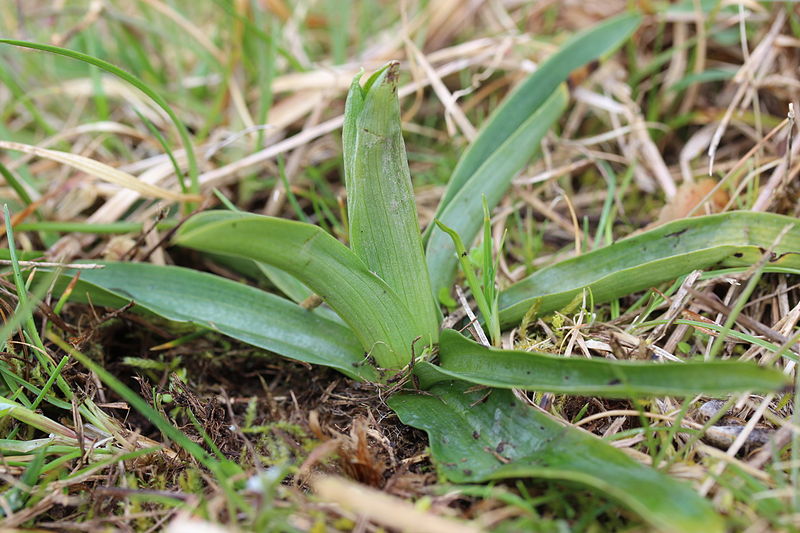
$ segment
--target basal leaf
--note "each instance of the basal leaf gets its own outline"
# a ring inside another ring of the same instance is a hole
[[[676,395],[681,396],[697,394],[720,395],[747,391],[762,392],[779,390],[790,384],[789,378],[780,372],[750,363],[727,361],[668,363],[618,361],[596,358],[573,357],[569,358],[538,352],[490,349],[470,340],[453,330],[444,330],[441,335],[438,372],[442,377],[457,378],[474,383],[501,388],[517,388],[580,395],[619,398],[646,395]]]
[[[640,24],[641,16],[626,14],[608,20],[573,37],[557,52],[546,61],[508,96],[500,107],[496,109],[481,129],[478,136],[462,157],[452,175],[447,189],[437,210],[436,217],[459,234],[468,247],[481,227],[481,198],[485,194],[490,210],[500,201],[513,177],[538,150],[541,139],[566,107],[567,95],[564,83],[571,72],[589,62],[610,54],[623,43]],[[425,233],[428,240],[426,250],[433,291],[437,294],[444,287],[449,290],[456,266],[452,243],[431,225]]]
[[[560,84],[566,81],[572,71],[594,60],[612,53],[634,32],[641,22],[641,16],[634,14],[622,14],[575,35],[541,65],[509,95],[492,114],[481,129],[479,135],[460,159],[451,177],[436,214],[440,214],[463,186],[507,141],[552,94]]]
[[[682,219],[602,248],[542,269],[506,289],[500,293],[500,321],[503,326],[515,325],[538,299],[540,315],[566,306],[581,290],[590,289],[594,303],[600,303],[648,288],[691,272],[720,263],[727,266],[751,265],[758,261],[786,226],[793,226],[776,249],[769,265],[793,268],[800,268],[800,219],[767,213],[756,213],[747,211]]]
[[[518,128],[504,145],[491,155],[469,180],[465,182],[441,211],[437,219],[457,233],[468,248],[482,226],[482,197],[486,198],[487,205],[492,208],[501,200],[514,176],[538,149],[540,141],[564,110],[567,100],[566,88],[561,87]],[[443,288],[449,290],[454,277],[457,261],[454,245],[449,235],[435,228],[430,234],[426,249],[426,256],[433,290],[437,292]]]
[[[527,477],[572,481],[586,485],[619,502],[636,513],[658,530],[680,533],[712,533],[723,531],[723,523],[712,507],[687,484],[638,463],[619,450],[589,433],[570,427],[522,403],[506,390],[474,390],[471,384],[461,381],[449,381],[436,384],[424,394],[411,392],[394,395],[388,402],[404,423],[424,430],[428,433],[432,457],[441,475],[456,483],[481,482],[499,479]]]
[[[162,266],[140,263],[105,263],[105,269],[81,271],[80,280],[72,294],[71,299],[104,306],[120,307],[131,301],[139,308],[173,321],[192,323],[292,359],[332,367],[352,377],[362,379],[375,380],[379,377],[373,367],[365,364],[365,353],[354,334],[344,325],[307,310],[283,298],[240,283],[210,274],[175,266]],[[64,274],[56,291],[63,289],[73,273]]]
[[[409,312],[405,304],[383,280],[375,274],[348,248],[318,227],[299,222],[258,215],[218,211],[202,213],[193,217],[182,226],[175,238],[177,244],[205,251],[244,257],[272,265],[286,271],[302,282],[329,304],[353,330],[365,351],[373,356],[382,369],[400,369],[410,362],[412,345],[417,337],[425,334],[420,320]]]

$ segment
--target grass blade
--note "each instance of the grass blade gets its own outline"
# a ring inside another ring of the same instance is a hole
[[[754,364],[731,361],[668,363],[617,361],[602,359],[568,358],[537,352],[489,349],[464,337],[453,330],[446,330],[442,332],[439,354],[440,364],[439,373],[444,377],[456,378],[483,385],[502,388],[515,388],[571,394],[618,398],[648,395],[673,395],[680,396],[697,394],[720,395],[748,391],[776,391],[789,385],[789,380],[783,373]]]
[[[612,498],[635,512],[658,530],[687,533],[710,533],[723,531],[722,521],[710,505],[688,485],[637,462],[624,453],[591,434],[566,426],[547,415],[521,403],[510,391],[492,390],[490,394],[462,381],[449,381],[435,385],[428,395],[404,393],[391,397],[388,402],[404,423],[426,431],[430,440],[431,453],[440,474],[455,483],[473,483],[499,479],[527,477],[573,481],[590,487]]]
[[[412,345],[416,337],[424,334],[419,317],[410,313],[405,304],[383,280],[375,274],[348,248],[318,227],[298,222],[256,215],[217,211],[198,214],[183,225],[176,236],[177,244],[205,251],[244,257],[272,265],[286,271],[305,284],[331,306],[354,331],[365,351],[373,356],[382,369],[401,369],[410,362]]]
[[[422,328],[419,333],[425,344],[435,343],[438,338],[439,317],[431,289],[424,253],[404,143],[401,130],[400,109],[397,94],[398,62],[391,62],[370,78],[363,89],[359,84],[359,75],[353,82],[348,95],[343,130],[343,144],[351,249],[394,290],[412,313],[419,316]]]
[[[176,127],[186,152],[191,182],[191,187],[187,189],[194,194],[199,194],[200,190],[198,177],[199,173],[196,158],[187,128],[174,112],[166,101],[156,92],[135,76],[104,60],[79,52],[51,45],[33,42],[9,39],[0,39],[0,44],[5,44],[48,52],[72,58],[93,65],[122,79],[140,90],[165,111]],[[182,176],[178,176],[183,192],[187,192]]]
[[[81,301],[90,301],[95,305],[119,307],[133,300],[139,308],[173,321],[189,322],[293,359],[332,367],[352,377],[373,380],[378,376],[369,365],[361,365],[364,355],[359,342],[348,328],[300,307],[287,300],[252,287],[213,275],[175,266],[162,266],[140,263],[105,263],[105,268],[81,272],[80,280],[74,290],[71,299]],[[55,288],[56,292],[62,291],[71,276],[66,273]]]
[[[18,403],[0,396],[0,420],[8,416],[37,429],[45,433],[71,438],[77,436],[74,431],[55,421],[23,406]]]
[[[720,263],[729,266],[753,265],[760,259],[764,249],[769,248],[786,225],[793,226],[776,249],[769,266],[800,267],[800,219],[767,213],[743,212],[730,212],[723,214],[682,219],[605,247],[545,268],[511,286],[500,293],[500,320],[503,327],[517,323],[538,299],[539,314],[545,314],[561,308],[569,303],[577,293],[585,289],[590,290],[595,303],[602,303],[674,279],[695,269],[701,269]]]
[[[132,407],[144,416],[166,437],[182,448],[201,464],[210,470],[215,476],[228,497],[237,503],[241,501],[240,495],[233,493],[231,476],[241,472],[239,465],[227,459],[218,460],[212,455],[175,426],[145,400],[102,366],[71,346],[65,341],[53,333],[48,331],[48,339],[98,376],[100,380]]]
[[[48,446],[46,445],[37,450],[27,467],[21,479],[19,484],[0,494],[0,498],[4,500],[4,505],[0,509],[0,517],[6,516],[6,508],[13,513],[21,509],[28,500],[35,489],[41,473],[47,453]]]
[[[469,255],[464,246],[462,241],[457,233],[443,224],[439,220],[435,220],[436,225],[451,238],[463,273],[470,288],[474,299],[484,319],[487,323],[493,345],[499,346],[500,336],[499,324],[496,319],[496,301],[487,299],[484,289],[485,286],[478,281],[476,273],[470,261]],[[487,276],[487,270],[484,265],[483,276]],[[484,249],[484,263],[488,260]],[[487,257],[490,263],[492,259],[490,252]],[[494,278],[491,276],[491,283],[494,283]],[[489,242],[489,249],[491,246],[491,239]]]

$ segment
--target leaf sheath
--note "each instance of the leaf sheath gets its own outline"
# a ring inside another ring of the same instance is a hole
[[[439,317],[431,289],[424,253],[404,143],[401,130],[400,109],[397,94],[398,63],[393,61],[373,76],[362,89],[356,77],[348,95],[343,132],[343,149],[344,153],[351,249],[364,261],[368,268],[379,275],[404,302],[418,324],[418,334],[423,337],[423,344],[431,344],[437,341]]]

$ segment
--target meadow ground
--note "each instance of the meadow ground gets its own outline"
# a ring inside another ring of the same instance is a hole
[[[120,260],[189,267],[277,292],[254,264],[170,245],[173,232],[187,215],[175,169],[192,174],[183,142],[193,144],[200,196],[193,209],[225,207],[315,223],[340,240],[347,240],[341,133],[345,97],[354,75],[399,59],[402,123],[421,226],[429,225],[458,159],[509,91],[577,33],[631,8],[644,15],[641,25],[615,54],[571,73],[568,105],[491,215],[501,289],[542,267],[690,214],[739,210],[800,215],[796,126],[792,112],[800,100],[800,13],[793,2],[457,1],[355,2],[350,0],[62,1],[0,1],[0,36],[77,50],[128,71],[168,106],[170,113],[128,81],[82,60],[0,43],[0,197],[11,213],[4,226],[4,260],[13,237],[20,258],[0,265],[4,348],[0,356],[0,510],[2,529],[154,531],[213,523],[223,531],[376,531],[405,522],[408,531],[646,531],[653,523],[603,492],[575,482],[522,477],[481,484],[453,484],[436,473],[425,433],[401,423],[385,403],[386,388],[353,380],[331,369],[287,360],[218,333],[121,306],[67,302],[44,290],[25,296],[10,262],[31,273],[30,259],[60,262]],[[518,393],[541,409],[600,437],[639,461],[692,484],[734,531],[800,531],[798,400],[792,391],[772,394],[625,400],[543,393]],[[718,356],[768,362],[795,377],[800,296],[798,269],[772,267],[768,260],[749,268],[711,269],[598,305],[582,301],[505,333],[503,345],[576,357],[612,355],[621,359]],[[90,168],[63,152],[101,162],[159,188],[154,192]],[[218,460],[216,472],[197,460],[161,423],[167,423]],[[452,325],[464,325],[464,304],[444,301]],[[76,352],[98,363],[107,373],[86,370]],[[220,483],[220,470],[229,467],[234,483]],[[140,409],[127,390],[135,391],[150,410]],[[185,139],[173,125],[174,117],[186,126]]]

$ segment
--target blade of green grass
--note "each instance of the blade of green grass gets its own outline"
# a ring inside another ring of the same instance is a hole
[[[31,312],[32,306],[28,305],[28,289],[24,280],[23,280],[18,258],[16,254],[15,238],[9,210],[7,204],[3,205],[3,219],[12,269],[14,283],[16,287],[18,304],[16,311],[19,313],[21,309],[25,309],[24,318],[22,323],[25,333],[36,348],[40,348],[40,351],[35,350],[37,357],[44,368],[48,370],[53,370],[47,357]]]
[[[537,300],[540,314],[545,314],[566,306],[581,290],[589,289],[595,303],[601,303],[672,280],[693,270],[709,267],[718,263],[728,266],[752,265],[759,261],[764,250],[772,245],[777,235],[788,225],[794,226],[786,235],[776,250],[770,265],[791,268],[800,268],[800,219],[767,213],[757,213],[746,211],[682,219],[580,256],[563,261],[545,268],[518,282],[500,293],[500,320],[503,327],[517,323]]]
[[[334,65],[339,65],[345,62],[347,57],[347,48],[349,43],[351,26],[351,22],[353,18],[353,4],[352,0],[328,0],[323,4],[329,22],[330,46],[331,53]]]
[[[736,330],[731,330],[727,332],[728,340],[735,340],[752,345],[759,346],[774,353],[778,353],[781,347],[758,336],[746,334]],[[721,333],[724,329],[723,325],[705,322],[681,319],[677,319],[671,323],[677,325],[688,325],[698,329],[706,329]],[[785,350],[781,355],[787,359],[800,364],[800,358],[790,350]],[[637,331],[641,328],[650,327],[667,322],[660,320],[653,320],[655,321],[644,322],[636,326]]]
[[[459,235],[454,231],[443,224],[439,220],[435,220],[436,225],[451,238],[463,273],[470,288],[474,299],[480,311],[483,318],[487,323],[492,343],[497,347],[500,340],[500,333],[499,324],[496,320],[496,301],[488,299],[484,291],[484,286],[478,282],[477,276],[471,262],[468,254]],[[490,263],[492,259],[490,252],[487,257]],[[484,250],[484,261],[486,261],[486,250]],[[489,249],[491,246],[491,240],[489,240]],[[493,276],[490,283],[494,283]],[[486,273],[486,269],[484,265],[484,274]]]
[[[243,508],[247,507],[242,497],[233,490],[231,476],[237,474],[241,474],[241,467],[232,461],[225,459],[221,460],[216,458],[204,449],[171,423],[158,411],[116,377],[85,355],[68,344],[52,332],[48,332],[47,338],[99,377],[101,381],[132,407],[147,418],[165,436],[181,447],[196,460],[214,474],[223,489],[231,502],[236,502]]]
[[[199,194],[200,190],[198,177],[199,173],[196,159],[188,131],[183,123],[174,112],[167,102],[155,91],[137,77],[104,60],[76,51],[47,44],[9,39],[0,39],[0,44],[7,44],[15,46],[38,50],[60,55],[81,61],[95,66],[120,78],[140,90],[165,111],[172,121],[176,128],[186,151],[189,173],[191,184],[188,189],[185,185],[182,174],[177,175],[183,192],[189,191],[194,194]]]
[[[3,219],[6,225],[6,235],[9,248],[8,252],[12,268],[13,277],[17,291],[17,297],[18,303],[13,316],[9,317],[0,329],[0,344],[8,352],[14,353],[17,348],[10,346],[9,339],[17,324],[21,325],[26,340],[31,346],[34,357],[40,366],[39,372],[49,377],[44,388],[48,389],[55,383],[66,398],[73,399],[73,393],[69,385],[61,373],[62,365],[54,365],[42,341],[33,316],[33,311],[53,280],[55,273],[47,273],[44,277],[42,285],[29,296],[27,284],[23,279],[15,247],[15,239],[8,206],[3,205]],[[84,416],[99,427],[104,427],[102,418],[97,418],[91,409],[92,401],[88,400],[79,407]],[[36,405],[45,398],[46,390],[42,389],[37,395]]]
[[[632,34],[641,22],[641,17],[634,14],[625,14],[608,20],[573,37],[511,93],[483,126],[476,139],[462,157],[453,173],[435,216],[459,234],[466,244],[470,245],[480,228],[481,198],[485,195],[490,209],[495,207],[504,194],[512,178],[530,159],[537,151],[541,139],[566,106],[567,97],[564,82],[573,70],[613,52]],[[444,234],[434,231],[432,225],[426,230],[428,263],[434,294],[444,287],[449,289],[456,265],[452,244]]]
[[[472,390],[474,385],[460,381],[449,381],[437,384],[424,395],[412,392],[395,395],[387,401],[404,423],[426,431],[430,440],[431,454],[440,475],[455,483],[475,483],[499,479],[527,477],[573,481],[590,487],[612,498],[638,514],[656,529],[663,531],[690,533],[723,532],[723,523],[710,505],[688,485],[637,462],[616,448],[586,432],[568,426],[518,401],[509,390]]]
[[[14,108],[13,104],[17,102],[21,103],[26,109],[35,123],[45,131],[48,135],[52,135],[56,133],[55,128],[49,124],[42,114],[41,109],[31,101],[26,90],[21,87],[17,81],[16,76],[12,75],[7,63],[4,59],[0,59],[0,82],[11,92],[14,97],[5,108],[2,118],[4,121],[8,120],[7,114]]]
[[[349,92],[345,112],[343,131],[343,148],[348,207],[350,246],[369,268],[381,277],[405,303],[409,311],[419,316],[425,327],[420,333],[425,344],[435,343],[438,338],[439,317],[431,289],[422,242],[404,143],[401,130],[400,109],[397,94],[398,62],[391,62],[372,76],[362,89],[359,83],[360,75],[354,79]]]
[[[25,407],[18,403],[0,396],[0,419],[8,416],[48,434],[52,434],[69,438],[76,438],[77,436],[73,430],[34,411]]]
[[[318,227],[298,222],[256,215],[218,211],[202,213],[188,220],[181,228],[174,239],[177,244],[205,251],[244,257],[272,265],[286,271],[306,285],[332,307],[352,329],[366,351],[373,356],[382,369],[401,369],[410,362],[413,342],[426,332],[427,324],[416,312],[412,314],[392,289],[374,273],[348,248]]]
[[[149,119],[134,107],[133,109],[141,122],[144,123],[147,128],[156,139],[167,155],[173,167],[176,176],[183,176],[182,171],[178,162],[177,161],[169,144],[162,134],[151,120]]]
[[[601,359],[569,358],[538,352],[490,349],[470,340],[453,330],[444,330],[441,335],[439,353],[440,367],[436,369],[440,379],[455,378],[483,385],[502,388],[515,388],[580,395],[620,398],[647,395],[675,395],[680,396],[697,394],[724,395],[735,392],[754,391],[765,392],[778,390],[789,385],[788,377],[780,372],[753,364],[730,361],[667,363],[616,361]]]
[[[44,446],[35,452],[33,460],[28,465],[21,479],[19,484],[4,492],[0,496],[3,498],[5,505],[0,507],[0,517],[6,515],[5,509],[9,509],[12,513],[21,509],[29,498],[37,483],[43,467],[47,452],[47,446]]]
[[[22,181],[16,178],[16,176],[0,161],[0,174],[8,185],[12,188],[19,198],[24,204],[26,206],[30,205],[33,201]],[[37,211],[37,216],[39,216],[38,209]]]
[[[735,76],[736,71],[732,69],[708,69],[702,72],[688,74],[669,86],[668,91],[680,92],[685,90],[693,84],[698,84],[731,79]]]
[[[212,0],[212,2],[222,9],[228,15],[234,20],[245,25],[248,31],[275,49],[277,53],[283,57],[289,65],[291,71],[299,72],[303,72],[307,70],[301,61],[296,58],[287,48],[279,45],[276,40],[281,34],[277,32],[271,33],[265,31],[251,19],[243,16],[234,9],[230,2],[223,0]]]
[[[214,275],[180,267],[135,263],[104,263],[104,269],[82,271],[80,279],[71,296],[72,300],[91,302],[95,305],[119,307],[133,300],[139,308],[170,320],[195,324],[293,359],[332,367],[354,378],[373,380],[378,377],[371,367],[363,365],[364,353],[352,332],[341,324],[325,318],[282,298],[249,286]],[[74,273],[69,272],[62,276],[54,290],[57,294],[65,287]]]
[[[70,233],[122,234],[129,233],[141,233],[149,223],[120,221],[116,222],[101,223],[59,221],[40,221],[38,222],[25,222],[15,225],[15,231],[36,231]],[[163,231],[173,229],[179,222],[174,219],[168,219],[156,223],[156,229]]]

